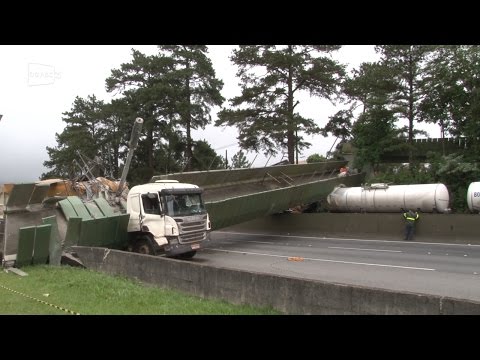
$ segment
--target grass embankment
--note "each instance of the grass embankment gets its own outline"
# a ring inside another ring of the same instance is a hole
[[[84,315],[92,315],[123,314],[127,315],[146,314],[171,314],[194,315],[206,314],[225,315],[253,315],[280,314],[273,309],[257,308],[245,305],[234,305],[224,301],[208,300],[183,294],[175,291],[147,286],[129,279],[111,276],[89,270],[65,266],[59,267],[45,266],[21,268],[29,275],[24,277],[12,273],[0,272],[0,314],[69,314],[66,310]]]

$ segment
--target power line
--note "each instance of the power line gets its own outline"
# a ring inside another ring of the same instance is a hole
[[[238,143],[233,143],[228,145],[227,145],[217,148],[214,149],[215,151],[230,147],[236,145],[238,145]]]

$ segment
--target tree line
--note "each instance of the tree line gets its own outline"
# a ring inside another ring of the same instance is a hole
[[[44,164],[50,170],[41,177],[71,177],[79,153],[90,159],[97,159],[110,176],[117,177],[128,150],[127,146],[134,118],[141,117],[145,120],[142,135],[132,163],[129,179],[132,183],[147,181],[153,174],[173,172],[249,166],[242,150],[229,163],[227,158],[217,154],[206,141],[193,141],[192,130],[204,129],[207,124],[237,127],[239,147],[245,151],[263,152],[266,156],[286,152],[290,163],[298,163],[298,154],[311,146],[302,136],[316,134],[326,137],[332,135],[340,139],[338,148],[348,142],[356,149],[356,168],[370,167],[386,178],[403,173],[397,168],[384,169],[381,160],[383,154],[394,151],[404,151],[410,159],[403,181],[464,181],[476,181],[480,174],[478,168],[480,126],[479,115],[480,47],[475,45],[375,45],[380,60],[373,62],[365,62],[348,73],[345,65],[331,56],[342,47],[334,45],[242,45],[232,51],[229,58],[238,68],[237,77],[242,93],[228,100],[222,97],[223,81],[217,78],[206,45],[158,45],[158,54],[148,56],[132,48],[132,60],[113,70],[105,82],[106,90],[116,97],[108,104],[93,95],[74,99],[71,109],[63,113],[62,120],[67,124],[62,133],[56,135],[57,147],[47,147],[49,158]],[[440,154],[433,154],[428,169],[416,164],[413,155],[413,138],[423,133],[415,126],[422,122],[437,124],[441,129],[442,136],[466,138],[470,151],[445,157]],[[298,110],[299,96],[302,92],[310,93],[312,100],[326,99],[343,108],[329,118],[324,127],[319,127],[314,120],[301,115]],[[218,107],[217,119],[212,120],[211,112]]]

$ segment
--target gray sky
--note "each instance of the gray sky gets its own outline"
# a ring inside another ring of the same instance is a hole
[[[105,80],[110,74],[111,70],[131,60],[131,49],[134,48],[148,55],[158,53],[155,45],[40,46],[13,46],[0,45],[0,114],[4,115],[0,122],[0,183],[37,181],[42,172],[46,171],[42,164],[48,157],[45,146],[56,147],[55,134],[63,131],[62,113],[71,109],[75,96],[84,97],[94,94],[105,101],[110,101],[113,96],[105,91]],[[227,99],[240,94],[235,66],[230,62],[229,57],[234,46],[226,45],[209,46],[209,54],[217,75],[225,83],[221,94]],[[235,128],[216,128],[211,125],[204,130],[196,131],[192,134],[195,140],[207,140],[218,153],[224,156],[227,149],[229,159],[239,150],[236,138],[238,134]],[[329,117],[341,108],[327,101],[301,94],[298,98],[300,102],[298,109],[303,116],[312,117],[321,128],[327,123]],[[354,45],[346,45],[333,57],[343,63],[348,63],[350,69],[365,61],[375,61],[378,57],[372,46]],[[319,136],[305,138],[312,143],[312,147],[304,151],[298,159],[302,160],[315,153],[325,155],[334,143],[335,138]],[[253,165],[258,168],[266,165],[268,159],[259,153]],[[436,127],[424,125],[431,137],[439,137],[440,133]],[[282,158],[282,154],[269,160],[269,165]],[[256,154],[249,152],[246,157],[252,162]],[[212,113],[212,119],[216,119],[217,107]]]

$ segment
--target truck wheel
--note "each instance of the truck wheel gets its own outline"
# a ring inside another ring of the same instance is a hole
[[[180,254],[176,257],[179,259],[190,259],[194,257],[197,251],[195,250],[193,250],[182,254]]]
[[[142,254],[155,255],[155,252],[152,243],[150,239],[145,237],[140,237],[142,238],[137,239],[134,244],[133,249],[134,252]]]

